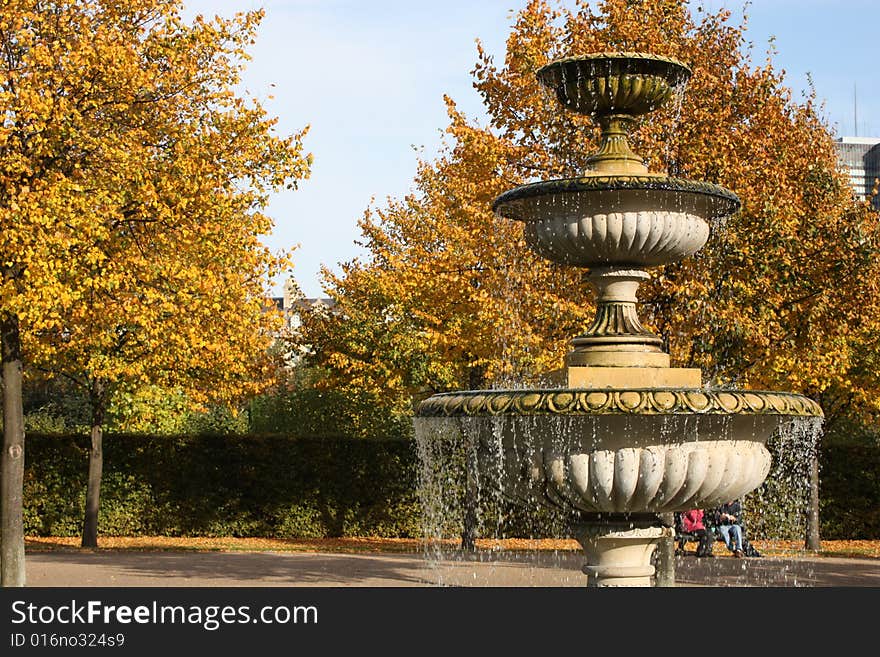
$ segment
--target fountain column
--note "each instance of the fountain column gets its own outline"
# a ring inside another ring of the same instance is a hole
[[[637,316],[637,290],[641,282],[650,278],[649,274],[641,269],[617,267],[595,267],[590,270],[589,278],[597,291],[597,306],[595,318],[584,334],[573,339],[571,343],[574,348],[566,357],[567,367],[657,367],[668,368],[670,363],[669,356],[662,349],[662,339],[645,328]]]
[[[673,538],[674,530],[669,527],[658,526],[651,520],[631,522],[607,522],[585,523],[574,526],[574,535],[585,551],[587,563],[582,570],[588,577],[588,587],[651,587],[655,569],[651,562],[653,553],[658,543],[665,538]]]

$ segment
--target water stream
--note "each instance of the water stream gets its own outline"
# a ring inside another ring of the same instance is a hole
[[[579,570],[585,559],[570,537],[578,515],[570,511],[572,499],[559,501],[560,491],[547,482],[542,464],[553,454],[601,448],[606,425],[601,418],[586,416],[502,416],[490,417],[416,418],[415,425],[416,440],[422,465],[420,477],[425,558],[433,574],[431,579],[441,586],[490,585],[492,578],[501,576],[493,566],[517,565],[519,581],[531,586],[585,586],[586,578]],[[803,540],[810,489],[810,463],[822,432],[822,418],[793,418],[784,422],[767,442],[773,465],[765,482],[742,500],[748,540]],[[731,419],[665,416],[656,423],[659,443],[696,443],[710,425],[716,440],[731,440]],[[459,545],[468,512],[476,517],[477,552],[462,552]],[[644,432],[640,418],[625,418],[616,431],[621,440],[631,442]],[[762,578],[778,581],[787,565],[781,561],[779,567],[765,575],[755,572],[749,575],[750,585],[762,586]],[[785,581],[788,586],[809,585],[809,571],[802,568]],[[555,539],[556,550],[536,550],[537,544],[525,540],[500,542],[509,539]],[[716,553],[726,554],[726,547],[717,542]],[[739,566],[745,572],[750,567],[749,558]]]

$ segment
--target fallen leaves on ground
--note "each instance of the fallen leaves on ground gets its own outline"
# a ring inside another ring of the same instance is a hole
[[[368,537],[320,538],[290,538],[182,537],[153,536],[149,537],[99,537],[99,550],[153,551],[158,550],[176,551],[321,552],[404,552],[415,553],[425,551],[429,544],[419,539]],[[823,540],[820,552],[805,551],[801,541],[755,540],[752,544],[766,557],[791,557],[806,556],[880,559],[880,540]],[[477,539],[476,548],[482,551],[580,551],[580,545],[572,539]],[[27,551],[81,550],[79,537],[34,537],[26,538]],[[455,548],[459,542],[455,539],[441,541],[443,548]],[[716,556],[727,556],[727,549],[717,545]]]

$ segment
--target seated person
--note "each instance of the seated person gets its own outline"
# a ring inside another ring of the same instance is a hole
[[[722,536],[729,550],[738,558],[744,558],[743,543],[743,533],[741,520],[742,514],[742,508],[739,500],[735,500],[726,503],[714,510],[714,524],[715,528]]]
[[[712,550],[712,541],[709,531],[705,526],[703,520],[704,512],[699,509],[693,509],[685,512],[681,515],[681,523],[683,531],[698,537],[699,541],[698,547],[696,553],[696,557],[713,557]],[[680,549],[684,550],[681,544]]]

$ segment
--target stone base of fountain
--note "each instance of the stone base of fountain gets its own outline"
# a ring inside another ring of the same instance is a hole
[[[674,537],[673,528],[658,525],[656,520],[632,521],[610,521],[590,522],[577,525],[574,529],[574,535],[585,551],[587,558],[583,571],[588,577],[588,587],[651,587],[655,572],[651,560],[654,550],[661,540]]]

